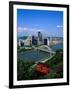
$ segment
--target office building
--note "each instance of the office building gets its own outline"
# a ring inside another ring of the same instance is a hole
[[[38,44],[37,40],[37,37],[33,36],[32,37],[32,45],[37,45]]]

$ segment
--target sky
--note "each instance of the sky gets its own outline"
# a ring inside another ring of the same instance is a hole
[[[63,35],[63,11],[57,11],[43,10],[35,10],[31,9],[33,10],[25,9],[17,9],[17,27],[18,35],[19,37],[23,36],[36,35],[37,37],[37,33],[40,31],[44,36],[49,36],[62,37]]]

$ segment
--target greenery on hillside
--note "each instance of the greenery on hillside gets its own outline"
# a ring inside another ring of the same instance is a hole
[[[49,60],[46,62],[45,63],[50,69],[50,70],[49,74],[43,76],[39,75],[38,74],[35,69],[35,67],[30,70],[30,67],[35,64],[35,62],[30,60],[29,58],[29,61],[21,60],[17,60],[17,79],[20,80],[28,80],[41,79],[49,79],[58,78],[62,78],[63,76],[63,50],[61,49],[62,50],[57,50],[55,55],[53,56],[55,57],[53,57]]]
[[[63,51],[61,50],[57,50],[55,56],[46,62],[46,64],[50,67],[52,71],[48,74],[48,78],[63,78]]]

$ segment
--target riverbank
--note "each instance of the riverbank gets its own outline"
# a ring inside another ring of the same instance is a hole
[[[28,80],[41,79],[48,79],[61,78],[63,77],[63,49],[62,51],[61,49],[57,51],[55,55],[44,63],[46,65],[50,68],[50,71],[48,75],[43,75],[45,76],[38,75],[35,69],[35,66],[38,64],[36,64],[34,67],[34,69],[33,67],[30,71],[29,68],[36,63],[34,62],[36,61],[31,61],[29,57],[29,61],[21,60],[17,60],[17,74],[18,72],[17,76],[17,80]]]

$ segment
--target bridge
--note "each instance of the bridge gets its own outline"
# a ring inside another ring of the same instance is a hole
[[[43,46],[38,46],[38,48],[37,49],[41,51],[47,52],[51,54],[55,54],[55,53],[50,47],[46,45],[41,45]]]
[[[52,50],[49,46],[45,45],[42,45],[37,47],[33,46],[34,51],[35,50],[40,50],[51,54],[50,57],[40,61],[35,62],[35,64],[30,67],[29,70],[30,72],[32,69],[33,68],[40,62],[40,63],[44,63],[52,58],[55,54],[54,50],[53,52]]]

